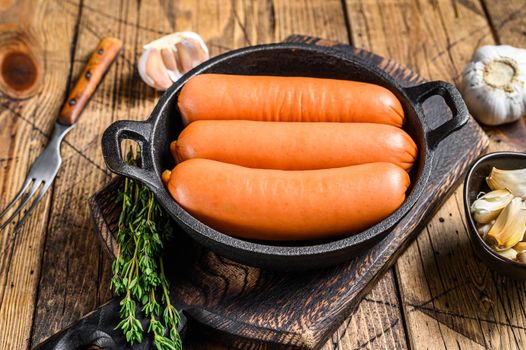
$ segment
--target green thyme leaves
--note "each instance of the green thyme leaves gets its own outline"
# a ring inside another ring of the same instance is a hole
[[[168,216],[156,201],[152,192],[145,186],[131,179],[126,178],[117,198],[117,202],[122,208],[118,222],[117,242],[118,246],[118,255],[112,265],[113,277],[110,285],[115,294],[122,297],[120,312],[121,321],[115,328],[122,331],[128,343],[141,343],[145,332],[152,334],[155,347],[159,350],[182,350],[182,343],[177,327],[180,321],[180,317],[177,311],[170,301],[169,292],[169,284],[165,274],[162,255],[164,245],[172,236],[172,226]],[[130,150],[127,156],[127,162],[133,165],[138,164],[138,160]],[[143,325],[137,316],[139,309],[146,317],[148,323]]]

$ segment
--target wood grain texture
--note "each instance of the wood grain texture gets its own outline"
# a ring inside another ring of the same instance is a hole
[[[471,120],[465,127],[445,140],[438,148],[431,178],[422,197],[404,219],[382,241],[362,255],[336,267],[305,273],[279,273],[246,266],[221,257],[190,242],[186,242],[182,233],[176,238],[178,245],[170,256],[181,258],[172,262],[179,268],[170,277],[176,302],[193,322],[190,331],[206,334],[211,338],[237,348],[265,348],[289,346],[294,348],[309,349],[319,348],[336,329],[357,307],[361,299],[415,237],[425,220],[456,186],[466,168],[487,144],[487,139],[480,128]],[[111,250],[115,245],[113,235],[118,211],[110,193],[117,186],[113,185],[95,196],[92,203],[95,208],[96,226],[102,228],[101,236]],[[406,86],[416,85],[424,81],[410,71],[397,64],[365,51],[341,45],[337,47],[343,50],[352,50],[355,54],[376,64],[388,72]],[[435,119],[443,120],[447,112],[443,103],[435,101],[425,105],[426,124]],[[294,42],[305,42],[323,45],[335,45],[327,40],[319,41],[298,36],[289,39]],[[370,339],[388,334],[390,327],[375,329],[374,325],[368,325],[367,331],[374,334]],[[371,298],[373,303],[389,300],[384,297],[380,299]],[[99,218],[99,212],[110,215]],[[399,320],[394,320],[390,326],[394,327]],[[464,147],[467,142],[473,147]]]
[[[87,159],[79,159],[67,170],[71,177],[76,170],[79,180],[87,173],[91,173],[87,180],[79,181],[82,193],[91,194],[106,178],[101,169],[105,169],[98,146],[100,134],[111,121],[122,118],[140,120],[145,118],[152,109],[159,94],[140,82],[135,67],[143,44],[176,30],[193,30],[199,32],[205,39],[213,56],[227,50],[252,44],[279,41],[291,33],[298,32],[328,37],[345,42],[348,38],[341,1],[260,1],[256,2],[194,1],[180,1],[142,2],[139,7],[127,2],[120,5],[114,2],[89,1],[79,6],[70,1],[65,3],[64,10],[69,17],[80,10],[77,41],[81,47],[75,49],[75,60],[72,76],[77,77],[90,44],[94,43],[103,35],[113,35],[122,39],[126,48],[123,58],[118,60],[112,76],[106,77],[104,83],[90,103],[80,124],[84,130],[73,130],[83,135],[69,137],[79,150],[84,151]],[[97,247],[96,237],[87,223],[85,203],[71,207],[61,196],[57,196],[56,216],[62,209],[70,220],[54,220],[43,263],[41,285],[32,336],[33,345],[67,325],[108,299],[109,264],[99,250],[89,247]],[[402,322],[397,322],[386,334],[372,338],[372,333],[354,333],[359,329],[368,329],[371,322],[378,326],[374,329],[388,329],[395,321],[400,319],[400,307],[385,309],[378,306],[372,314],[367,307],[362,307],[349,325],[356,328],[347,333],[345,323],[340,329],[339,334],[348,334],[342,338],[336,333],[327,346],[345,349],[352,344],[390,348],[405,344]],[[387,277],[376,295],[378,299],[391,298],[396,295],[392,277]],[[59,193],[69,197],[72,191],[66,181],[62,181]],[[76,235],[69,236],[68,222],[76,223]],[[195,349],[204,346],[203,340],[196,339]],[[379,297],[380,291],[389,292],[389,296]],[[77,195],[71,201],[81,201]],[[64,266],[70,264],[70,269],[65,271]],[[85,276],[78,274],[85,268]]]
[[[22,184],[29,167],[48,141],[58,109],[63,101],[70,64],[69,47],[75,31],[75,22],[73,17],[63,15],[60,7],[55,4],[29,0],[3,3],[0,13],[0,38],[2,49],[15,48],[19,51],[26,52],[23,56],[33,61],[40,78],[35,78],[25,61],[20,72],[14,72],[10,69],[9,75],[16,83],[17,94],[13,94],[12,86],[0,85],[0,207],[4,207]],[[28,348],[42,259],[46,235],[52,189],[34,211],[21,230],[15,233],[12,226],[0,232],[0,349],[21,349]],[[62,149],[74,152],[70,144],[65,144]]]
[[[103,162],[100,147],[100,137],[107,125],[118,119],[144,119],[154,106],[157,94],[145,85],[135,83],[139,81],[134,65],[139,42],[150,40],[158,34],[140,31],[137,26],[126,25],[120,18],[134,22],[142,13],[149,22],[143,26],[164,24],[151,11],[159,8],[154,4],[144,3],[140,6],[136,3],[118,4],[112,1],[84,2],[79,3],[68,1],[61,6],[64,16],[80,15],[76,19],[76,36],[71,45],[73,63],[68,84],[71,89],[94,48],[103,37],[110,36],[121,39],[127,49],[112,66],[84,111],[75,129],[66,137],[66,141],[71,143],[72,149],[62,148],[63,163],[54,185],[53,207],[50,213],[36,308],[31,335],[32,346],[76,320],[110,298],[109,284],[111,264],[93,231],[87,200],[96,189],[109,180],[110,175]]]
[[[101,40],[91,55],[83,70],[81,72],[77,82],[72,89],[59,114],[58,120],[61,124],[68,125],[73,125],[77,120],[84,108],[113,62],[121,51],[122,47],[122,41],[116,38],[106,37]]]
[[[91,114],[67,137],[62,149],[64,163],[54,188],[34,212],[22,230],[15,235],[9,230],[0,233],[0,348],[24,348],[45,338],[108,299],[109,261],[99,245],[89,222],[86,198],[109,179],[98,146],[101,131],[112,121],[119,119],[145,119],[154,105],[158,94],[140,82],[134,67],[144,43],[175,30],[193,30],[202,34],[209,45],[212,55],[244,45],[278,41],[293,33],[304,33],[354,43],[401,62],[427,78],[456,79],[472,48],[485,43],[505,43],[524,47],[524,1],[475,0],[393,1],[367,0],[272,0],[250,1],[191,0],[127,1],[20,1],[0,0],[0,52],[23,52],[34,64],[41,77],[32,82],[32,63],[7,78],[15,82],[14,89],[3,81],[0,66],[0,208],[6,203],[20,185],[31,163],[47,142],[55,118],[71,84],[78,76],[91,48],[106,34],[122,38],[128,50],[106,78],[85,112]],[[372,348],[404,348],[403,321],[397,321],[393,330],[375,338],[371,324],[385,330],[395,320],[411,316],[409,337],[414,347],[432,347],[436,338],[454,346],[464,330],[468,336],[460,344],[494,347],[517,346],[510,339],[522,339],[524,286],[492,274],[477,262],[469,267],[467,276],[474,282],[466,287],[469,293],[455,292],[452,300],[441,299],[440,294],[452,282],[445,279],[465,278],[466,273],[442,264],[442,259],[450,251],[438,249],[439,255],[428,254],[420,258],[416,242],[404,273],[397,267],[397,279],[406,281],[403,296],[418,287],[414,300],[422,302],[435,298],[418,311],[406,303],[404,316],[395,316],[369,306],[370,301],[363,301],[353,319],[345,321],[326,345],[327,349]],[[493,140],[489,149],[526,149],[526,128],[523,120],[505,127],[484,129]],[[442,242],[431,239],[446,232],[438,216],[432,220],[433,230],[427,233],[427,252]],[[380,288],[377,300],[387,299],[397,287],[387,274],[379,285],[385,282],[390,287]],[[447,230],[463,226],[461,212],[458,208],[452,214]],[[465,238],[446,235],[448,247],[465,244]],[[445,262],[465,264],[458,256],[470,250],[453,250],[457,257]],[[472,333],[478,323],[484,332],[484,343]],[[435,261],[441,268],[427,272],[428,261]],[[479,302],[478,313],[462,315]],[[475,296],[467,308],[461,308],[470,294]],[[437,282],[435,273],[440,273],[446,287]],[[203,343],[198,341],[194,348],[203,348]],[[483,313],[489,306],[498,310]],[[462,203],[457,191],[457,207]]]
[[[462,188],[459,188],[438,212],[419,236],[397,262],[396,269],[401,292],[411,348],[520,348],[525,336],[523,302],[523,284],[505,279],[492,273],[473,254],[463,220]],[[520,21],[520,1],[494,1],[483,3],[476,1],[438,1],[432,2],[402,1],[386,5],[381,1],[346,1],[353,26],[353,38],[357,45],[367,47],[406,64],[423,75],[435,79],[453,80],[458,83],[464,65],[478,46],[494,43],[498,31],[492,27],[498,17],[490,11],[507,12],[511,20]],[[524,149],[524,120],[505,127],[485,129],[492,139],[490,150]],[[509,32],[503,37],[510,38]],[[394,36],[398,40],[388,40]]]
[[[1,5],[0,16],[0,40],[2,43],[0,50],[0,88],[3,94],[7,95],[10,99],[25,99],[30,97],[39,91],[44,70],[42,48],[41,44],[37,37],[33,35],[31,28],[32,16],[28,16],[28,10],[31,5],[32,1],[20,1],[12,2],[8,1]]]
[[[408,349],[405,336],[404,321],[400,313],[400,304],[397,287],[395,281],[395,274],[391,268],[364,298],[359,304],[356,310],[351,317],[347,318],[329,340],[321,349],[326,350],[368,349],[372,348],[377,349]]]

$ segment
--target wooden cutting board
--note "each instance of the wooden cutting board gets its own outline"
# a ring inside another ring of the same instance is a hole
[[[421,197],[409,213],[383,240],[360,256],[338,266],[304,273],[289,273],[268,271],[234,262],[196,245],[182,232],[177,235],[170,254],[173,259],[169,273],[173,297],[188,319],[188,334],[200,337],[209,337],[233,347],[246,349],[285,348],[316,349],[323,345],[345,319],[353,313],[360,301],[422,229],[440,206],[460,183],[468,166],[488,145],[487,136],[471,118],[467,125],[444,140],[437,149],[430,179]],[[96,228],[112,257],[116,251],[114,236],[119,209],[115,205],[115,196],[122,179],[118,177],[92,197],[90,204]],[[290,36],[286,41],[328,46],[351,52],[355,55],[372,62],[398,80],[402,86],[417,85],[425,80],[403,66],[369,52],[331,41],[303,36]],[[75,333],[91,339],[96,328],[110,330],[118,318],[118,301],[112,301],[86,316],[79,322],[48,340],[41,348],[53,348],[65,335]],[[429,99],[424,105],[427,126],[435,126],[448,118],[448,109],[439,97]],[[111,341],[118,346],[124,346],[122,338],[115,335]],[[148,348],[151,344],[147,342],[140,348]]]

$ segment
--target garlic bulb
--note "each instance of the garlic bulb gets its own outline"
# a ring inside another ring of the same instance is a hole
[[[508,170],[504,170],[493,167],[491,173],[486,179],[488,186],[493,190],[501,190],[505,189],[515,196],[522,197],[526,197],[526,169]]]
[[[144,50],[138,62],[138,68],[139,74],[145,83],[154,88],[163,91],[167,89],[185,73],[209,58],[208,50],[203,40],[198,34],[191,32],[177,32],[172,34],[162,37],[144,46]]]
[[[487,193],[478,199],[473,203],[471,207],[471,211],[476,222],[483,224],[488,223],[497,218],[500,213],[508,204],[513,198],[513,196],[509,191],[504,189],[505,190],[498,190]]]
[[[499,215],[495,223],[486,236],[486,242],[496,250],[499,251],[507,250],[515,245],[523,239],[525,228],[526,230],[526,208],[521,198],[514,198]]]
[[[474,54],[471,62],[467,64],[464,70],[462,83],[460,87],[469,110],[479,122],[489,125],[499,125],[517,120],[526,114],[526,50],[505,45],[495,46],[487,45],[479,48]]]

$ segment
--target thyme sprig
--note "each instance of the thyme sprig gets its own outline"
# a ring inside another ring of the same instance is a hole
[[[117,234],[118,252],[116,259],[112,265],[113,276],[110,286],[116,295],[122,296],[120,312],[121,322],[115,327],[122,331],[128,343],[139,343],[143,341],[144,330],[143,325],[137,316],[137,311],[143,312],[147,319],[147,332],[153,335],[153,342],[158,350],[182,350],[182,343],[177,327],[180,321],[180,317],[177,311],[170,301],[169,292],[169,284],[165,274],[162,253],[164,245],[173,235],[171,223],[167,215],[156,201],[152,192],[146,186],[126,177],[117,197],[117,202],[122,208],[118,221],[118,230]],[[139,160],[130,149],[126,160],[129,164],[137,165]]]

